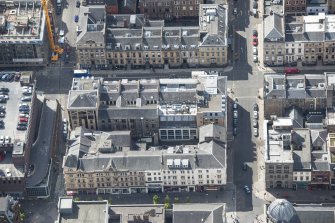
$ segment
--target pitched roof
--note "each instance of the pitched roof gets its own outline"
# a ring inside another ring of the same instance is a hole
[[[68,108],[96,108],[98,105],[98,95],[97,91],[73,91],[71,90],[69,94]]]
[[[226,219],[224,218],[225,214],[225,208],[224,204],[220,204],[216,203],[208,204],[198,203],[200,204],[174,204],[173,209],[173,223],[225,223]]]
[[[272,15],[267,16],[264,20],[264,39],[279,39],[284,37],[284,36],[283,17],[275,13]]]
[[[303,116],[302,111],[298,108],[294,107],[292,108],[288,111],[288,115],[293,121],[293,128],[303,128],[304,121],[303,120]]]

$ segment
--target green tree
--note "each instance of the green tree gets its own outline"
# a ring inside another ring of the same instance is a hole
[[[109,205],[112,205],[112,199],[109,199],[108,202]]]
[[[179,198],[178,197],[174,197],[174,203],[178,203],[179,202]]]
[[[80,198],[79,197],[75,197],[74,200],[75,201],[80,201]]]
[[[186,203],[190,203],[191,201],[190,197],[188,195],[186,198]]]
[[[159,199],[158,195],[154,195],[153,198],[153,202],[154,204],[158,204],[159,200]]]
[[[170,208],[170,199],[168,195],[167,194],[164,200],[164,208],[166,209]]]
[[[20,212],[20,221],[24,222],[23,221],[25,220],[25,213],[24,212]]]

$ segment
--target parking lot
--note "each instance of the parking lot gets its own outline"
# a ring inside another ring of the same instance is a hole
[[[21,102],[23,88],[21,87],[19,82],[14,81],[10,82],[2,81],[0,83],[0,88],[7,88],[9,89],[7,102],[1,103],[0,104],[0,105],[5,106],[4,117],[0,118],[2,119],[4,123],[4,127],[0,129],[0,139],[2,135],[3,137],[8,136],[11,138],[11,142],[19,141],[23,141],[24,143],[26,136],[26,131],[18,130],[17,129],[17,124],[19,121],[19,106],[21,103],[30,104],[30,102]]]

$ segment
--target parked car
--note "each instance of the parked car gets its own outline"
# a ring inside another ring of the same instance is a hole
[[[19,118],[29,118],[29,115],[27,114],[20,113],[19,116]]]
[[[296,74],[300,73],[300,70],[298,68],[292,67],[286,67],[285,70],[285,74]]]
[[[11,81],[14,79],[15,74],[12,73],[10,74],[6,77],[6,81],[10,82]]]
[[[254,119],[258,119],[258,111],[254,111],[253,113],[253,117]]]
[[[28,126],[28,123],[27,122],[18,122],[18,124],[16,125],[21,126],[26,126],[24,127]]]
[[[25,96],[30,96],[32,93],[32,91],[30,90],[26,91],[24,91],[21,93]]]
[[[246,193],[246,194],[250,194],[251,192],[251,191],[247,185],[246,185],[243,187]]]
[[[256,63],[258,62],[258,56],[257,55],[253,55],[253,62]]]
[[[27,110],[20,111],[20,114],[25,114],[29,115],[29,109]]]
[[[233,10],[233,14],[236,15],[238,14],[237,8],[234,8]]]
[[[24,112],[28,111],[28,113],[30,109],[28,108],[30,107],[20,107],[19,110],[20,112]]]
[[[27,130],[27,127],[22,125],[18,125],[17,128],[17,130],[22,130],[20,131],[24,130]]]
[[[4,98],[0,98],[0,103],[6,103],[8,101]]]
[[[242,165],[242,170],[245,171],[246,171],[248,166],[246,165],[248,164],[244,163]]]
[[[19,81],[21,76],[20,74],[16,74],[14,78],[14,81]]]
[[[258,39],[253,39],[253,43],[252,41],[253,46],[258,46]]]
[[[79,16],[77,15],[74,16],[74,21],[77,23],[79,20]]]
[[[258,128],[253,128],[253,135],[256,137],[258,137]]]
[[[0,107],[0,112],[2,112],[6,111],[6,107],[2,105]]]
[[[257,30],[253,30],[252,33],[254,36],[258,36],[258,34]]]
[[[237,127],[234,127],[233,130],[233,136],[236,136],[237,134]]]
[[[256,8],[255,7],[252,11],[254,17],[257,17],[258,12]]]
[[[1,81],[6,81],[6,79],[9,74],[4,74],[3,76],[2,74]]]
[[[234,118],[233,121],[233,126],[236,127],[238,123],[238,119]]]
[[[257,9],[258,7],[258,5],[256,1],[254,1],[253,4],[253,9]]]
[[[258,128],[258,123],[257,119],[253,119],[253,126],[254,128]]]
[[[258,51],[257,47],[253,46],[253,55],[258,55]]]
[[[233,104],[233,108],[235,111],[238,107],[237,103],[235,101]]]
[[[11,140],[12,139],[8,136],[6,136],[5,139],[5,144],[9,144]]]
[[[5,158],[6,152],[4,151],[0,151],[0,161],[4,160]]]
[[[237,119],[238,117],[238,112],[239,111],[235,110],[234,109],[233,114],[234,119]]]
[[[28,118],[24,118],[22,117],[20,118],[19,119],[20,123],[27,122],[28,122]]]
[[[5,92],[9,92],[9,88],[6,88],[2,87],[1,89],[0,87],[0,91]]]
[[[258,111],[259,110],[258,105],[259,104],[255,103],[253,105],[253,111]]]
[[[80,0],[77,0],[76,3],[76,7],[79,8],[80,6]]]
[[[32,97],[30,96],[25,96],[21,98],[21,101],[31,101]]]
[[[0,136],[0,144],[4,144],[5,138],[4,140],[4,136]]]
[[[4,112],[0,112],[0,118],[4,118],[6,115]]]
[[[9,96],[4,94],[2,94],[1,93],[0,98],[4,98],[6,100],[10,99],[9,98]]]

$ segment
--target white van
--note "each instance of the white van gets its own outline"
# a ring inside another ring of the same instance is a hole
[[[254,46],[253,49],[253,55],[258,55],[258,52],[257,47]]]

